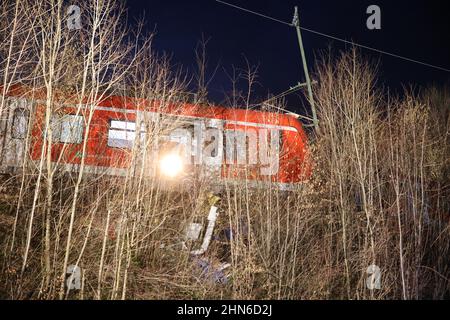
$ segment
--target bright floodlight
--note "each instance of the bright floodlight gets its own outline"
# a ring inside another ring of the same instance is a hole
[[[161,173],[168,177],[173,178],[177,176],[183,169],[183,163],[182,159],[179,155],[171,153],[172,154],[167,154],[163,156],[160,160],[160,167]]]

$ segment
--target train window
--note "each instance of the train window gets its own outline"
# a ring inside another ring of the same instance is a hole
[[[78,144],[82,142],[83,129],[84,127],[83,121],[83,117],[78,115],[64,115],[58,118],[53,119],[54,128],[53,129],[53,138],[58,142],[63,143]]]
[[[110,127],[108,133],[108,143],[107,143],[109,147],[124,148],[132,149],[135,138],[135,134],[136,126],[135,122],[124,121],[118,120],[110,120]]]
[[[22,139],[26,138],[28,125],[29,111],[23,108],[16,108],[14,111],[13,117],[12,130],[12,138]]]

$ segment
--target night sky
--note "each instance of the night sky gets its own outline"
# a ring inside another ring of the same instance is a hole
[[[148,30],[156,28],[157,34],[154,44],[156,51],[170,53],[174,64],[195,72],[195,59],[194,50],[202,35],[210,39],[208,44],[209,76],[219,64],[219,68],[210,85],[209,99],[217,104],[223,101],[223,93],[230,90],[230,83],[225,71],[230,72],[233,65],[241,68],[246,66],[245,57],[253,65],[258,65],[258,85],[255,92],[255,98],[264,98],[268,92],[277,94],[304,80],[295,29],[221,4],[213,0],[128,0],[127,4],[130,22],[144,15]],[[299,6],[301,26],[424,62],[450,69],[450,14],[445,5],[446,1],[402,0],[389,1],[379,0],[338,1],[334,0],[314,0],[305,1],[283,0],[257,0],[247,1],[226,1],[288,22],[292,21],[294,5]],[[380,84],[388,86],[391,90],[400,92],[402,86],[411,84],[425,86],[433,83],[440,84],[449,83],[450,73],[375,53],[363,50],[364,55],[381,63],[379,75]],[[304,31],[302,34],[309,64],[311,69],[315,58],[331,47],[335,53],[350,46],[312,34]],[[382,17],[382,30],[367,30],[366,23],[368,16],[365,9],[372,4],[380,5]],[[296,98],[291,97],[288,103],[291,110],[298,111]]]

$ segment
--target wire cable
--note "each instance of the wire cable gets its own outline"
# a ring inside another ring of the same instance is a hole
[[[270,20],[290,26],[293,26],[292,23],[289,23],[272,17],[256,12],[242,7],[225,2],[220,0],[216,0],[216,2],[218,2],[222,4],[227,5],[234,8],[250,13],[263,17]]]

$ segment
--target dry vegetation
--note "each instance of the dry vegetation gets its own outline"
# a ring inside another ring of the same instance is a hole
[[[408,93],[402,98],[388,98],[376,89],[374,69],[353,52],[319,63],[315,96],[320,125],[311,147],[315,170],[310,181],[289,194],[273,189],[250,189],[244,184],[227,186],[221,193],[215,238],[204,257],[213,265],[229,261],[229,281],[224,284],[216,283],[202,273],[196,261],[179,245],[189,222],[204,222],[209,208],[208,185],[200,183],[188,192],[167,192],[159,189],[153,180],[144,178],[142,172],[122,177],[93,176],[84,172],[82,163],[78,172],[67,173],[61,170],[61,164],[50,161],[52,139],[50,118],[58,109],[54,94],[65,91],[77,97],[79,106],[87,96],[90,105],[110,94],[159,99],[164,103],[174,100],[185,89],[186,79],[171,69],[168,60],[155,54],[151,46],[151,35],[133,34],[122,24],[124,10],[114,1],[79,1],[84,16],[81,30],[67,30],[65,16],[67,2],[54,0],[3,1],[0,10],[0,78],[2,90],[0,116],[9,108],[4,95],[12,85],[21,84],[45,89],[45,128],[43,134],[47,146],[37,164],[27,158],[18,174],[2,176],[0,201],[0,297],[6,299],[194,299],[217,298],[250,299],[448,299],[450,295],[450,98],[448,88],[427,90],[418,95]],[[81,290],[69,290],[64,285],[69,264],[81,266]],[[367,268],[374,264],[381,268],[381,290],[366,289]],[[230,97],[230,105],[250,106],[250,90],[248,95]],[[171,127],[160,122],[152,130],[155,136]],[[235,236],[228,240],[220,230],[233,228]],[[250,89],[255,77],[250,72],[246,76]],[[92,109],[84,123],[89,129]],[[198,247],[198,242],[187,246]]]

